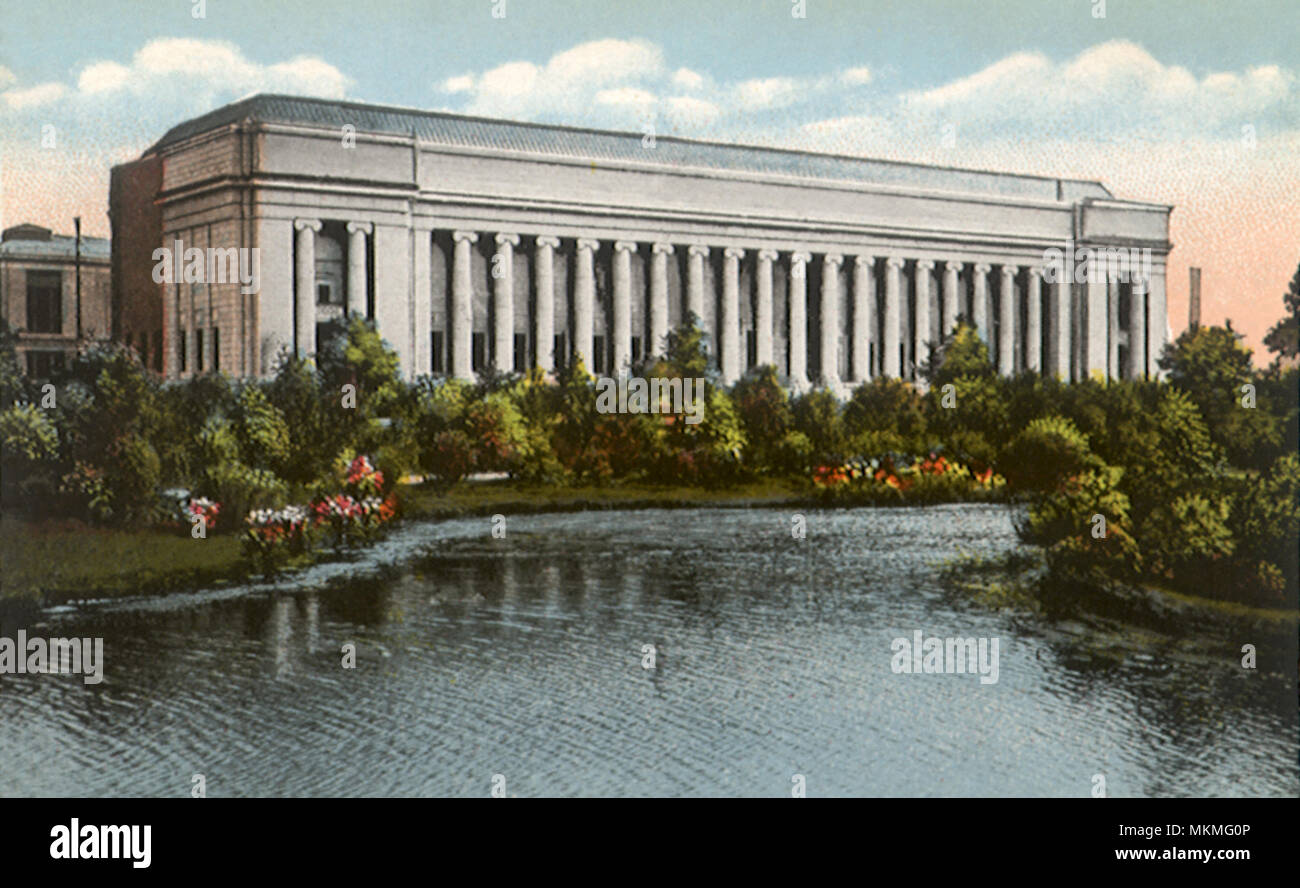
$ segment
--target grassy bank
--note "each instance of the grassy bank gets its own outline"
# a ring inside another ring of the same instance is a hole
[[[0,598],[50,604],[85,598],[162,594],[246,579],[253,573],[242,554],[239,534],[214,534],[200,541],[174,530],[100,528],[78,522],[27,521],[5,516],[0,522]],[[687,508],[700,506],[763,507],[816,503],[808,484],[795,481],[766,481],[719,489],[633,485],[601,487],[569,487],[498,482],[465,483],[444,494],[423,485],[402,490],[403,511],[408,519],[439,520],[480,515],[647,508]],[[333,556],[327,549],[300,560],[297,566]]]
[[[811,486],[805,482],[779,479],[759,481],[730,487],[713,489],[684,486],[668,486],[631,483],[604,487],[526,484],[504,481],[463,484],[444,494],[424,485],[404,491],[403,501],[406,517],[443,519],[497,514],[516,514],[623,509],[717,507],[768,507],[784,505],[815,505],[817,501]]]
[[[244,575],[239,540],[236,535],[212,535],[201,541],[175,531],[148,529],[133,530],[100,528],[71,521],[52,522],[28,521],[7,517],[0,519],[0,563],[3,573],[3,598],[43,599],[55,603],[74,597],[151,594],[206,585]]]

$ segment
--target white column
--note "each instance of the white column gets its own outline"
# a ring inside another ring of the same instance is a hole
[[[453,236],[454,248],[451,325],[452,369],[454,377],[472,382],[474,376],[472,362],[472,332],[473,328],[471,247],[478,239],[478,233],[465,231],[454,231]]]
[[[709,247],[703,245],[693,244],[688,248],[688,280],[686,306],[687,312],[695,315],[697,324],[704,330],[704,263],[709,253]]]
[[[498,372],[506,373],[514,371],[514,295],[513,250],[519,243],[519,235],[510,233],[498,233],[495,237],[497,252],[493,262],[494,294],[494,348],[493,363]]]
[[[409,334],[411,345],[408,355],[400,355],[402,367],[408,379],[413,380],[420,374],[429,372],[432,368],[431,356],[432,298],[433,230],[427,227],[427,220],[413,220],[410,234],[411,248],[410,266],[411,281]]]
[[[999,313],[998,360],[999,373],[1005,376],[1015,375],[1015,333],[1016,327],[1015,278],[1018,271],[1018,266],[1004,264],[1001,269],[1001,279]]]
[[[790,385],[797,393],[806,390],[809,384],[807,373],[807,316],[806,309],[807,281],[806,264],[811,258],[810,254],[803,252],[793,252],[790,257],[789,306],[789,316],[790,330],[789,339]]]
[[[368,222],[354,222],[347,223],[346,229],[349,235],[346,306],[348,315],[355,314],[365,316],[367,312],[367,236],[373,231],[373,224]]]
[[[1042,280],[1043,270],[1039,267],[1029,267],[1027,278],[1026,346],[1025,369],[1034,372],[1041,373],[1043,369],[1042,350]]]
[[[963,263],[955,261],[946,261],[944,268],[943,297],[943,330],[944,336],[950,335],[955,330],[960,309],[959,274]]]
[[[1069,381],[1071,377],[1071,356],[1072,352],[1071,331],[1071,314],[1072,298],[1071,285],[1068,280],[1059,280],[1052,284],[1051,297],[1051,317],[1049,323],[1052,347],[1051,351],[1052,371],[1057,378],[1063,381]]]
[[[668,258],[673,252],[673,245],[666,243],[655,243],[652,248],[652,257],[649,306],[649,341],[643,351],[646,356],[662,355],[669,330],[668,278]]]
[[[1108,281],[1107,341],[1108,345],[1107,373],[1108,379],[1119,379],[1121,370],[1119,363],[1119,281],[1115,279]]]
[[[858,255],[854,262],[852,373],[852,378],[855,383],[867,382],[871,377],[870,354],[871,332],[875,295],[874,291],[873,256]]]
[[[1146,371],[1146,359],[1147,335],[1145,327],[1145,281],[1136,275],[1132,277],[1129,308],[1128,351],[1128,365],[1125,369],[1127,377],[1135,380],[1144,378]]]
[[[900,257],[890,257],[886,262],[884,321],[881,372],[883,377],[896,379],[901,378],[901,358],[900,354],[901,336],[901,309],[900,276],[905,260]]]
[[[914,359],[916,370],[915,378],[920,379],[920,369],[929,361],[931,352],[931,331],[932,273],[936,264],[931,260],[922,259],[916,262],[916,301],[914,343]]]
[[[740,378],[742,363],[740,344],[739,263],[745,250],[729,246],[724,252],[723,296],[721,303],[720,335],[722,379],[725,385],[732,385]]]
[[[612,328],[610,337],[615,375],[626,375],[630,372],[632,327],[631,318],[631,255],[637,248],[636,242],[618,241],[614,243],[613,260],[613,307]]]
[[[594,254],[600,243],[592,239],[578,239],[577,244],[574,295],[573,335],[575,357],[581,360],[587,372],[596,375],[593,366],[593,343],[595,287],[594,280]]]
[[[1084,377],[1088,378],[1097,375],[1105,376],[1108,368],[1108,296],[1109,290],[1104,263],[1096,261],[1095,257],[1089,261],[1086,288],[1086,316],[1087,330]]]
[[[299,358],[308,358],[316,352],[316,308],[315,236],[323,228],[320,220],[298,219],[294,223],[296,234],[295,266],[296,270],[295,309],[295,343],[296,353]],[[191,360],[196,367],[198,355],[194,355]]]
[[[770,249],[761,249],[757,255],[756,308],[755,318],[756,336],[756,360],[758,366],[774,364],[773,275],[773,263],[778,257],[777,251]]]
[[[839,371],[840,304],[839,271],[843,261],[843,255],[829,253],[824,256],[821,286],[821,380],[823,385],[833,390],[841,386]]]
[[[973,321],[981,340],[991,347],[988,325],[988,282],[987,277],[991,269],[990,265],[983,263],[974,265],[973,310]]]
[[[1164,372],[1158,367],[1158,361],[1166,344],[1167,324],[1167,314],[1165,270],[1162,265],[1159,269],[1153,268],[1147,290],[1148,312],[1146,361],[1148,377],[1154,379],[1164,377]]]
[[[538,236],[535,242],[535,282],[536,292],[534,325],[535,337],[536,366],[547,373],[553,372],[555,366],[554,343],[554,252],[560,245],[559,239],[552,236]]]

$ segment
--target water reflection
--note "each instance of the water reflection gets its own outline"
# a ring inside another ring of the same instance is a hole
[[[808,540],[791,540],[786,515],[773,511],[640,512],[517,517],[506,540],[492,540],[478,521],[442,525],[439,540],[376,571],[343,572],[324,585],[167,608],[116,608],[45,617],[58,634],[105,637],[105,682],[91,687],[64,675],[0,677],[0,795],[187,794],[192,772],[209,775],[209,795],[482,795],[490,774],[505,773],[512,795],[784,795],[793,771],[806,774],[811,795],[1087,795],[1093,773],[1105,773],[1111,795],[1295,795],[1295,689],[1275,661],[1253,674],[1236,667],[1232,632],[1184,637],[1006,616],[965,605],[945,584],[940,564],[960,550],[991,556],[1017,546],[1009,514],[998,506],[810,512]],[[889,640],[919,628],[928,635],[999,636],[1002,640],[999,684],[982,687],[972,675],[893,675]],[[342,667],[342,645],[356,644],[356,669]],[[642,649],[655,646],[655,669],[642,669]]]

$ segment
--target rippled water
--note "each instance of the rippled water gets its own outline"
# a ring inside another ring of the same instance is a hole
[[[792,775],[803,774],[809,795],[1087,796],[1100,772],[1111,796],[1297,795],[1295,689],[1279,672],[1241,670],[1231,654],[1239,638],[1171,638],[1144,632],[1100,639],[1090,627],[1011,617],[964,605],[945,585],[939,566],[959,553],[997,555],[1017,546],[1008,508],[981,506],[809,511],[807,539],[792,539],[790,512],[773,510],[637,511],[511,517],[505,539],[492,539],[488,519],[409,525],[350,564],[319,566],[289,585],[77,607],[45,616],[28,634],[104,637],[106,679],[93,687],[72,676],[0,675],[0,795],[189,795],[192,774],[204,774],[209,796],[488,795],[493,775],[504,775],[507,795],[789,795]],[[999,682],[985,686],[973,675],[898,675],[891,672],[891,640],[919,629],[929,636],[1000,637]],[[341,646],[356,644],[357,668],[342,669]],[[642,647],[655,645],[656,669],[642,668]]]

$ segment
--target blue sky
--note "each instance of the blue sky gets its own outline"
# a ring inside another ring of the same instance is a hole
[[[521,0],[279,3],[203,0],[201,18],[194,17],[195,1],[3,3],[0,29],[0,225],[30,220],[65,230],[80,212],[90,233],[107,234],[107,179],[111,165],[136,155],[180,120],[256,91],[279,91],[525,119],[771,144],[932,163],[1100,179],[1122,196],[1173,204],[1170,292],[1177,332],[1189,263],[1205,267],[1207,321],[1230,317],[1256,341],[1280,311],[1280,295],[1300,259],[1300,2],[1085,0],[898,2],[805,0],[806,18],[793,17],[794,0],[612,2]]]

